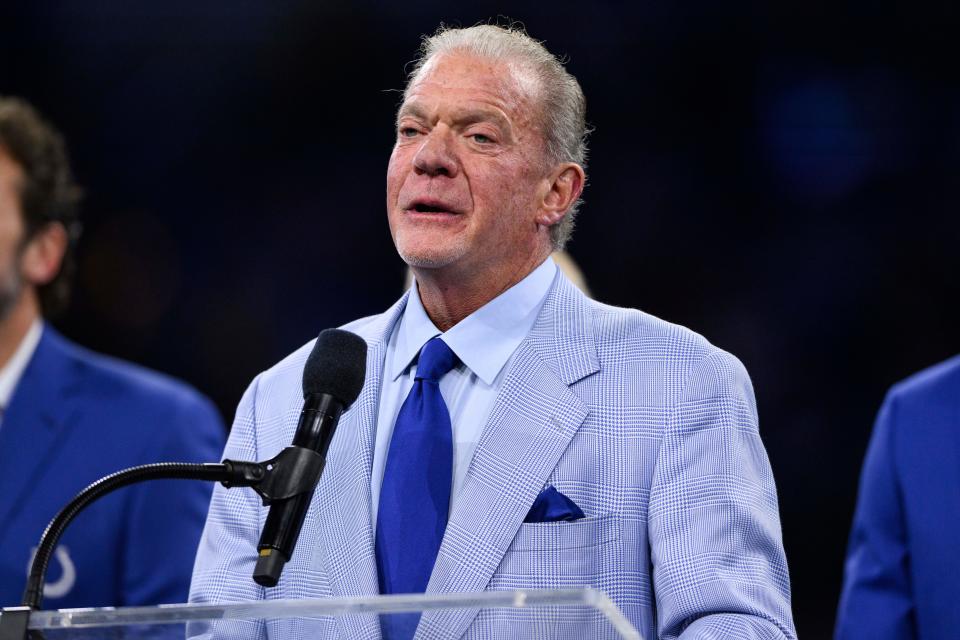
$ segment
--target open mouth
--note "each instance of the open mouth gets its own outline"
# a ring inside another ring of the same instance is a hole
[[[460,213],[452,208],[449,203],[433,199],[421,199],[412,201],[406,210],[410,213],[425,214],[438,214],[455,215]]]
[[[434,206],[420,203],[413,206],[413,211],[420,213],[453,213],[445,208],[438,206]]]

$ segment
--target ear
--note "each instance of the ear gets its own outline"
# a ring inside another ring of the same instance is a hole
[[[24,279],[29,283],[35,286],[42,286],[53,280],[59,273],[68,244],[68,235],[64,226],[56,221],[48,224],[36,231],[27,243],[22,253],[20,265]]]
[[[566,213],[576,202],[582,193],[585,182],[585,174],[583,168],[577,163],[562,163],[555,168],[547,178],[548,188],[541,203],[536,221],[540,226],[550,227],[560,222]]]

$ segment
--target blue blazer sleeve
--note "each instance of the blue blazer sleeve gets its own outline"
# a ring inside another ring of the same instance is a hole
[[[191,571],[212,490],[212,483],[199,481],[165,480],[138,484],[127,494],[127,523],[125,535],[132,544],[125,545],[122,559],[125,569],[121,572],[123,605],[182,602],[188,594]],[[219,462],[226,433],[219,414],[210,401],[198,394],[184,394],[163,424],[168,428],[156,429],[145,447],[151,459],[192,462]]]
[[[907,541],[901,490],[895,457],[896,447],[897,406],[895,395],[890,394],[885,402],[877,418],[862,470],[858,501],[847,553],[844,584],[837,619],[836,640],[867,638],[878,640],[907,640],[915,637],[913,601],[908,568],[910,560]]]

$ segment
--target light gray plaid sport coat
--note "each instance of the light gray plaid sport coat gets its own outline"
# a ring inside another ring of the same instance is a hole
[[[794,638],[787,567],[782,542],[774,480],[759,434],[752,386],[742,363],[695,333],[635,310],[616,308],[589,300],[559,272],[534,328],[520,346],[483,432],[460,493],[453,499],[449,521],[427,593],[592,586],[606,592],[647,638]],[[216,488],[197,558],[191,592],[193,602],[232,602],[271,598],[345,597],[378,594],[370,486],[379,390],[387,341],[406,304],[406,296],[386,312],[345,326],[363,337],[369,346],[365,387],[356,402],[343,414],[294,554],[277,587],[265,590],[251,581],[258,539],[267,511],[252,490]],[[224,457],[264,461],[291,443],[303,402],[300,379],[311,342],[256,378],[241,400]],[[416,638],[614,638],[605,620],[584,610],[504,609],[425,613]],[[359,615],[327,619],[221,624],[205,637],[242,638],[380,638],[377,618]],[[550,483],[580,506],[587,518],[574,522],[522,523],[537,495]]]

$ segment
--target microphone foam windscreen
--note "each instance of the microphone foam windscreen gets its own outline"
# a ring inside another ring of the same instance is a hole
[[[303,377],[303,390],[305,398],[312,394],[329,394],[341,401],[345,407],[349,406],[358,396],[363,386],[365,376],[367,348],[366,342],[354,333],[337,329],[326,329],[320,333],[313,349],[306,362]]]

